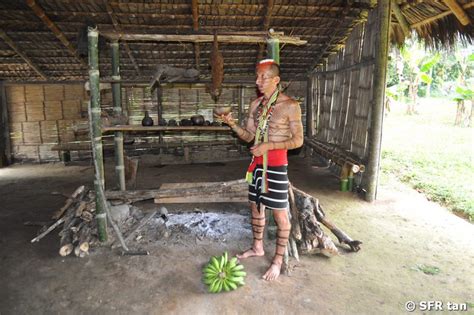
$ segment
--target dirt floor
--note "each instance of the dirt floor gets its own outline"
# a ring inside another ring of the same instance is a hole
[[[56,190],[70,195],[80,184],[92,184],[92,168],[87,164],[66,167],[60,164],[36,165],[18,165],[0,170],[0,314],[130,314],[298,314],[404,314],[406,301],[442,301],[445,314],[448,302],[470,303],[468,313],[474,313],[474,279],[473,272],[474,250],[474,225],[452,214],[415,191],[395,183],[380,187],[377,201],[371,204],[363,201],[355,194],[338,191],[338,180],[326,170],[310,167],[303,158],[290,158],[289,176],[294,185],[319,198],[329,218],[352,237],[363,241],[362,251],[350,254],[341,248],[341,255],[330,258],[319,256],[303,256],[300,262],[290,261],[292,271],[290,276],[282,276],[271,284],[260,278],[269,264],[274,246],[273,241],[266,242],[267,256],[242,261],[248,273],[245,286],[233,292],[215,295],[207,293],[200,279],[201,269],[211,255],[217,255],[226,250],[233,255],[247,248],[251,241],[250,233],[246,233],[238,240],[227,239],[207,240],[185,238],[180,242],[165,239],[142,245],[150,252],[149,256],[121,256],[107,248],[99,248],[83,259],[70,256],[63,258],[58,255],[59,239],[55,231],[36,244],[29,242],[36,234],[37,228],[22,225],[27,220],[48,220],[53,212],[64,204],[64,198],[50,193]],[[165,182],[218,181],[237,179],[243,175],[247,161],[211,164],[170,166],[140,165],[137,189],[154,188]],[[247,214],[247,204],[169,205],[169,212],[199,210]],[[428,267],[440,268],[436,275],[426,274]],[[113,182],[111,167],[108,171],[108,184]],[[150,209],[157,206],[150,203],[143,207]]]

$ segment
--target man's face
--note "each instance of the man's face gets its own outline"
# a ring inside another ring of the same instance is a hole
[[[260,92],[264,94],[272,93],[276,88],[280,80],[278,76],[274,76],[271,72],[269,67],[258,67],[256,73],[256,84]]]

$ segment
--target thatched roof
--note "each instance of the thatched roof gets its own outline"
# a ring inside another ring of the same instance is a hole
[[[0,0],[0,79],[12,81],[39,81],[45,79],[51,81],[79,81],[87,79],[87,63],[81,39],[81,31],[88,24],[96,24],[100,32],[112,32],[162,34],[214,34],[265,35],[269,29],[307,41],[306,45],[299,46],[287,44],[281,48],[282,71],[287,78],[302,77],[330,54],[339,49],[354,26],[366,19],[368,11],[373,8],[373,1],[365,0],[354,1],[334,0],[309,1],[297,0],[241,0],[237,1],[185,0],[168,0],[162,1],[140,0]],[[157,65],[162,64],[178,67],[196,67],[196,61],[204,77],[209,76],[209,59],[212,43],[172,42],[131,41],[121,45],[121,75],[126,80],[150,80]],[[470,19],[470,24],[463,26],[445,3],[449,1],[396,1],[407,23],[423,37],[436,43],[450,44],[459,33],[469,40],[473,38],[474,5],[471,0],[456,0]],[[221,43],[220,48],[224,57],[225,78],[252,78],[255,62],[265,55],[265,44]],[[100,49],[101,76],[110,76],[111,66],[110,50],[105,40]],[[403,40],[403,34],[396,17],[392,16],[392,33],[394,39]]]

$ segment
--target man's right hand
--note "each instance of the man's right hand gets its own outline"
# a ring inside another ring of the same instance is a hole
[[[228,113],[227,115],[220,115],[219,118],[225,123],[231,127],[232,127],[236,124],[235,121],[232,116],[232,113]]]

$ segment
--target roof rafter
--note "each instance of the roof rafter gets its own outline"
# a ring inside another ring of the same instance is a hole
[[[193,30],[198,32],[199,28],[199,7],[198,0],[192,0],[192,6],[193,26]],[[200,64],[200,48],[199,43],[194,43],[194,47],[195,61],[196,69],[199,70]]]
[[[56,25],[53,21],[51,21],[42,8],[33,0],[26,0],[27,5],[32,9],[35,14],[39,17],[61,42],[76,58],[83,66],[88,67],[87,63],[80,57],[77,51],[62,32]]]
[[[453,12],[451,11],[445,11],[445,12],[429,18],[423,21],[412,24],[411,27],[414,28],[419,27],[423,25],[428,24],[434,21],[442,18],[449,15],[453,14]],[[472,7],[474,7],[474,2],[470,2],[472,3],[468,3],[462,6],[463,9],[468,9]]]
[[[112,21],[114,28],[117,32],[121,32],[121,28],[114,14],[112,6],[109,4],[108,0],[104,0],[104,2],[106,6],[107,13]],[[126,51],[129,58],[134,66],[136,71],[139,76],[141,75],[141,72],[139,67],[133,55],[127,42],[124,42],[124,47]]]
[[[392,3],[392,12],[395,16],[405,36],[406,37],[410,37],[411,33],[410,25],[409,24],[405,18],[398,4],[396,3]]]
[[[0,29],[0,38],[2,38],[18,55],[22,57],[27,64],[36,72],[37,72],[40,77],[44,80],[48,79],[46,75],[44,74],[42,70],[41,71],[30,58],[16,45],[13,41],[4,31]]]
[[[449,8],[454,14],[461,24],[465,26],[471,23],[471,21],[469,17],[463,9],[457,2],[456,0],[443,0],[443,1]]]

